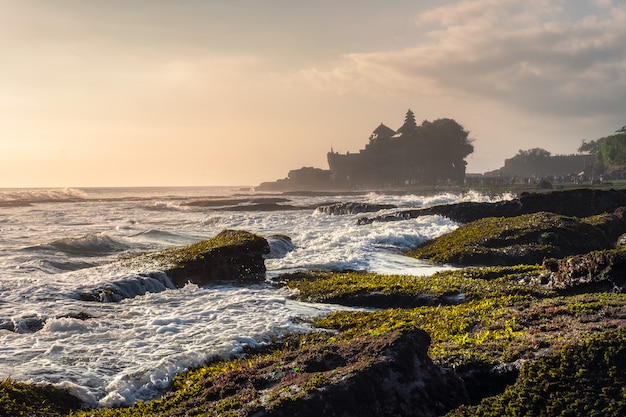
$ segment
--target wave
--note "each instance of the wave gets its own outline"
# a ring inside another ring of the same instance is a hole
[[[105,233],[91,233],[84,236],[73,238],[62,238],[45,245],[39,245],[25,248],[29,250],[57,250],[71,255],[82,256],[100,256],[122,251],[129,250],[130,246],[114,239]]]
[[[150,293],[158,293],[170,289],[177,289],[166,274],[161,272],[156,273],[144,274],[125,278],[114,282],[109,282],[92,289],[83,288],[78,291],[77,297],[83,301],[110,302],[118,302],[124,299],[132,298]]]
[[[80,190],[72,188],[64,188],[62,189],[4,189],[0,190],[0,206],[29,205],[33,203],[50,202],[57,202],[66,201],[71,202],[84,200],[87,194]]]
[[[265,257],[265,259],[275,259],[284,257],[288,253],[296,249],[296,248],[291,239],[291,238],[285,235],[273,235],[266,238],[270,247],[270,252]]]
[[[142,242],[157,243],[161,244],[166,243],[172,245],[183,245],[195,242],[199,239],[189,236],[156,229],[151,229],[146,231],[141,232],[128,236],[129,239],[138,240]]]

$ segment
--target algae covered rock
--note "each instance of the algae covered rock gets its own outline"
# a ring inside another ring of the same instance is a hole
[[[258,281],[264,278],[265,266],[263,256],[270,251],[269,244],[265,238],[245,231],[229,230],[224,230],[211,239],[185,246],[168,249],[157,253],[146,255],[150,260],[156,261],[176,286],[181,287],[189,282],[199,285],[205,285],[210,283],[228,281]]]
[[[428,259],[435,263],[444,263],[460,265],[507,265],[540,263],[546,258],[556,258],[614,247],[616,237],[626,228],[622,218],[612,214],[598,215],[581,219],[574,217],[569,217],[546,212],[530,214],[507,218],[503,217],[493,217],[477,220],[461,226],[457,229],[407,253],[410,256],[423,259]]]
[[[545,192],[522,193],[519,197],[512,200],[489,203],[485,202],[463,202],[416,209],[403,209],[391,214],[387,213],[371,218],[360,218],[357,223],[363,225],[378,221],[384,221],[405,220],[426,215],[440,215],[460,223],[466,223],[488,217],[512,217],[541,212],[549,212],[566,216],[584,217],[613,212],[618,208],[626,205],[626,190],[604,190],[584,188],[572,190]]]
[[[546,271],[543,275],[542,280],[547,287],[560,290],[591,291],[625,292],[626,288],[626,253],[622,250],[605,250],[603,251],[594,251],[587,254],[577,255],[556,260],[546,260],[543,265]]]
[[[463,407],[448,414],[448,417],[493,416],[620,416],[626,415],[626,395],[624,391],[626,384],[626,329],[614,330],[586,337],[583,342],[565,345],[558,353],[536,360],[525,365],[517,382],[505,390],[503,394],[485,399],[478,407]]]
[[[127,277],[92,288],[81,288],[76,294],[82,301],[106,302],[116,302],[148,293],[155,293],[184,286],[189,282],[199,285],[237,281],[242,282],[257,282],[264,279],[265,269],[264,256],[270,252],[269,243],[265,238],[245,231],[224,230],[213,238],[185,246],[172,248],[161,251],[133,256],[120,261],[121,266],[131,270],[140,269],[141,273],[130,272]]]
[[[174,248],[163,252],[162,256],[166,257],[172,265],[165,271],[176,286],[181,286],[189,282],[201,285],[216,281],[237,280],[258,280],[264,278],[265,268],[263,256],[269,252],[269,245],[266,239],[257,235],[244,231],[224,230],[213,238],[180,248]]]

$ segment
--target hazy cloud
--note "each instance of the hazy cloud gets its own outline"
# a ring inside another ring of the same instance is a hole
[[[615,6],[609,1],[573,2],[538,0],[465,0],[452,5],[431,9],[417,16],[415,25],[426,32],[411,49],[345,55],[341,63],[331,70],[312,69],[303,73],[307,78],[339,92],[355,90],[372,93],[389,92],[418,92],[422,94],[487,98],[528,111],[544,114],[583,116],[621,112],[626,104],[626,6]]]

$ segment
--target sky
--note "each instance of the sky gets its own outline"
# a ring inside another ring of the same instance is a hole
[[[468,172],[479,173],[496,169],[519,151],[539,147],[555,154],[574,154],[582,143],[609,135],[626,123],[626,1],[622,0],[409,0],[313,1],[283,0],[101,0],[0,0],[0,187],[33,187],[253,185],[286,177],[290,170],[305,167],[328,168],[326,152],[357,152],[365,146],[372,131],[381,123],[397,130],[410,108],[418,121],[452,118],[469,131],[476,150],[468,158]]]

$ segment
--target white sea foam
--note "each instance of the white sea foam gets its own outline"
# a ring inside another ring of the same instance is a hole
[[[245,346],[267,343],[273,336],[305,327],[296,317],[323,314],[340,307],[293,302],[286,291],[267,286],[198,288],[194,285],[176,290],[167,279],[149,270],[130,270],[115,261],[119,257],[138,252],[180,245],[209,238],[226,228],[251,231],[270,238],[274,252],[265,260],[269,276],[293,270],[314,268],[367,270],[396,274],[428,274],[437,269],[424,262],[402,256],[399,252],[455,228],[456,224],[440,216],[426,216],[414,219],[357,226],[357,215],[334,216],[314,215],[312,210],[260,212],[232,212],[193,206],[177,209],[184,202],[226,195],[225,189],[63,190],[56,200],[50,198],[59,190],[44,190],[11,197],[5,190],[0,191],[0,198],[39,199],[30,206],[5,206],[0,215],[0,264],[3,274],[0,284],[0,377],[55,383],[67,387],[91,405],[120,405],[157,396],[170,382],[174,375],[218,355],[226,356],[240,354]],[[309,206],[337,201],[395,204],[400,207],[420,207],[463,200],[491,201],[489,197],[468,193],[463,195],[448,194],[428,197],[369,194],[357,196],[291,197],[290,205]],[[80,300],[79,292],[115,286],[130,297],[115,304]],[[169,202],[156,211],[151,200]],[[275,235],[289,236],[291,244],[286,240]]]

